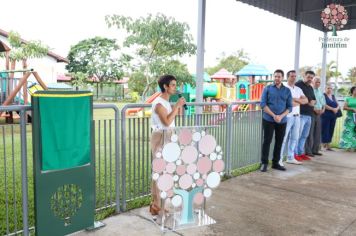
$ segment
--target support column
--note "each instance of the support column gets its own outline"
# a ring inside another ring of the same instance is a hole
[[[199,0],[198,13],[198,25],[197,46],[197,52],[196,73],[196,102],[203,102],[203,87],[204,65],[204,56],[205,34],[205,24],[206,4],[206,0]],[[202,107],[197,106],[195,112],[196,110],[196,114],[202,114]]]
[[[323,47],[322,62],[321,79],[321,87],[322,91],[325,91],[326,83],[326,67],[327,61],[326,63],[327,59],[327,48],[325,47]],[[327,33],[325,30],[324,35],[324,42],[328,42],[326,41],[327,37]]]
[[[299,66],[300,48],[300,41],[301,29],[301,25],[300,21],[297,21],[296,23],[296,27],[295,44],[295,51],[294,68],[295,72],[296,71],[298,77],[300,75],[299,70]]]

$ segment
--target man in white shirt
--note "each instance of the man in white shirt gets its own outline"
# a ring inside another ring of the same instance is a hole
[[[299,136],[300,124],[300,104],[306,104],[308,101],[302,90],[299,87],[295,86],[296,78],[296,70],[292,70],[287,73],[287,83],[286,87],[290,89],[292,95],[293,101],[293,110],[287,116],[287,125],[285,134],[281,150],[281,156],[279,164],[283,166],[283,156],[286,145],[288,142],[287,149],[287,158],[286,162],[292,164],[302,164],[301,159],[297,160],[295,158],[295,148],[297,144]]]

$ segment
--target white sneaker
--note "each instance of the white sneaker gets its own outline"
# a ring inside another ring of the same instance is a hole
[[[284,167],[283,161],[279,161],[279,165]]]
[[[297,160],[293,158],[294,159],[287,159],[286,163],[300,165],[303,163],[299,161],[297,161]]]

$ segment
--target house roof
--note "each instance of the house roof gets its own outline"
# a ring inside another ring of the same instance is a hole
[[[11,50],[10,49],[5,43],[0,40],[0,52],[3,52]]]
[[[48,51],[47,55],[57,60],[57,62],[60,62],[69,63],[68,59],[59,55],[55,53],[54,52]],[[8,38],[9,34],[8,32],[1,29],[0,30],[0,35],[6,38]],[[21,42],[26,44],[28,41],[25,40],[21,38]]]
[[[299,19],[301,23],[312,28],[322,31],[326,30],[321,20],[321,14],[328,4],[334,3],[343,5],[347,11],[348,15],[348,21],[344,28],[339,30],[345,30],[356,29],[356,0],[340,0],[335,2],[334,0],[236,0],[262,9],[287,18],[296,21]]]

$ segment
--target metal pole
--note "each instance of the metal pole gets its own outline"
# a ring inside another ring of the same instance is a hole
[[[226,173],[227,175],[231,175],[231,159],[232,135],[232,105],[228,105],[227,109],[226,110],[226,130],[227,128],[226,137],[226,164],[227,168],[226,169]]]
[[[121,168],[122,180],[122,199],[121,210],[124,211],[126,210],[126,116],[127,104],[121,111],[121,154],[122,160],[121,158],[122,164],[121,162],[122,170]]]
[[[321,87],[322,91],[325,91],[326,83],[326,67],[327,61],[326,63],[327,59],[327,48],[325,47],[323,47],[322,62],[321,80]],[[324,35],[324,41],[322,41],[326,43],[327,37],[327,33],[325,30]]]
[[[297,21],[296,23],[296,27],[295,44],[295,54],[294,69],[297,73],[297,76],[299,76],[299,65],[300,49],[300,45],[301,29],[301,25],[300,21]]]
[[[27,153],[26,132],[26,113],[25,109],[20,111],[20,115],[21,145],[21,158],[22,180],[22,204],[23,226],[23,232],[25,236],[29,236],[28,217],[28,194],[27,163]]]
[[[204,65],[204,56],[205,34],[205,24],[206,0],[199,0],[198,11],[198,25],[197,46],[197,52],[196,73],[196,102],[200,103],[203,102],[203,87]],[[196,111],[196,114],[202,114],[202,107],[198,106],[195,111]]]

